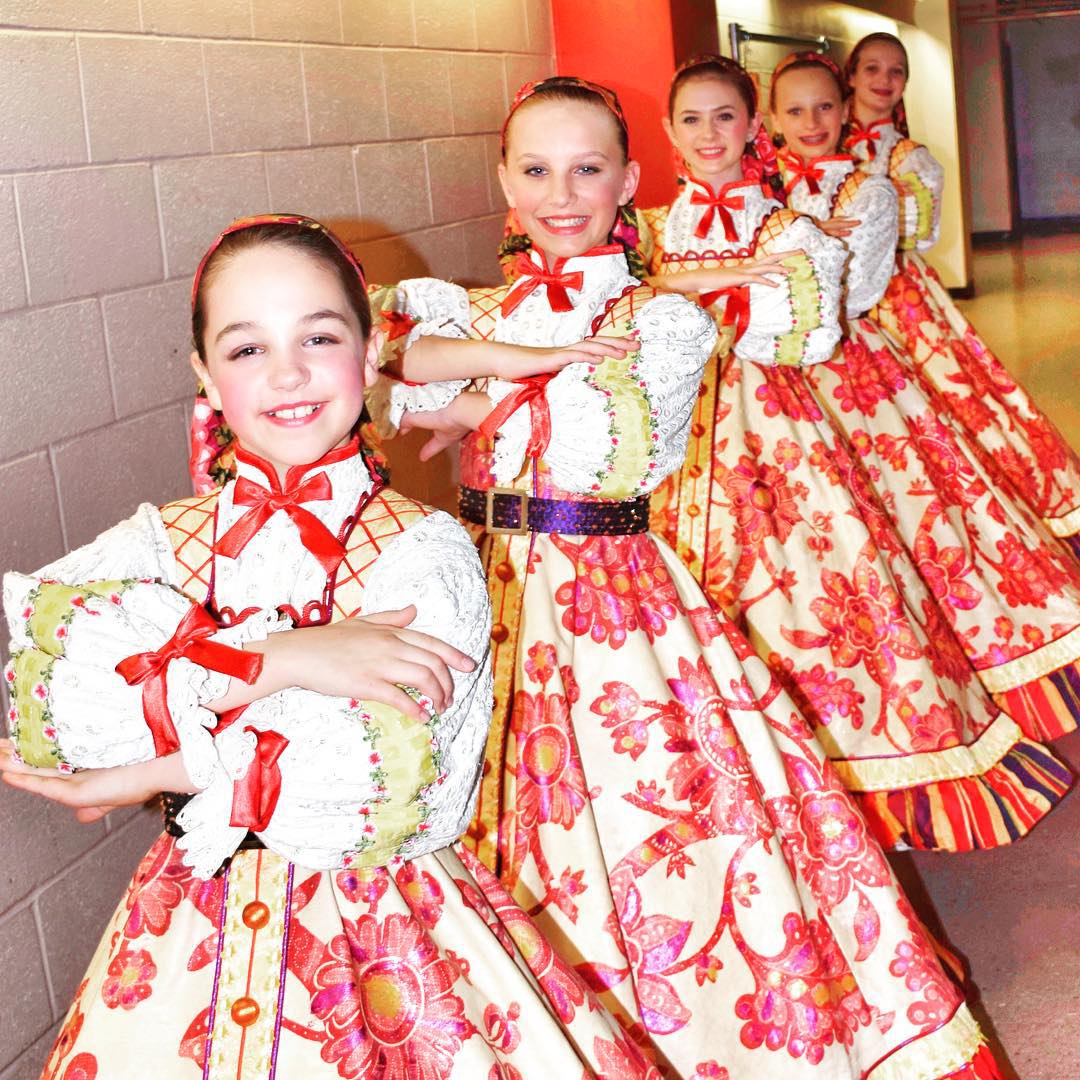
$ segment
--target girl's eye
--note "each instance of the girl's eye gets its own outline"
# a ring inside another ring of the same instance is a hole
[[[726,123],[731,123],[735,118],[733,113],[725,112],[718,117],[721,122]]]
[[[683,117],[682,123],[686,125],[692,125],[697,123],[697,117],[694,117]]]
[[[792,107],[787,110],[788,115],[795,117],[799,115],[802,110],[798,107]]]
[[[324,334],[316,334],[309,337],[304,344],[312,345],[335,344],[337,343],[335,338]]]
[[[245,358],[256,355],[258,351],[257,347],[253,345],[247,345],[232,351],[229,355],[229,359],[233,360]]]
[[[595,165],[583,165],[579,167],[579,172],[586,175],[592,175],[599,174],[601,171],[600,167]]]
[[[828,103],[824,103],[820,106],[821,110],[825,112],[830,111],[834,108],[833,103],[829,102]]]
[[[524,171],[525,175],[530,176],[539,176],[543,175],[545,170],[540,165],[527,167]]]

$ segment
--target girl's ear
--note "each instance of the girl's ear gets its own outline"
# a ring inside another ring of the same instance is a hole
[[[385,336],[382,330],[374,328],[369,336],[365,349],[363,360],[363,383],[366,388],[374,385],[378,378],[380,369],[379,360],[380,354],[385,341]]]
[[[199,356],[197,351],[193,350],[190,355],[189,362],[197,378],[203,387],[208,401],[214,410],[221,411],[221,399],[220,394],[210,375],[206,365]]]
[[[636,161],[632,160],[627,163],[626,168],[624,181],[618,204],[622,206],[629,202],[633,197],[638,187],[640,180],[640,164]]]
[[[752,143],[757,136],[763,122],[763,118],[761,112],[755,112],[750,122],[747,135],[747,142]]]
[[[851,99],[848,98],[843,101],[841,108],[842,124],[846,124],[850,122],[851,103]]]
[[[670,118],[666,115],[662,117],[662,126],[673,147],[677,147],[676,139],[673,125]]]
[[[516,209],[516,204],[509,187],[507,169],[505,163],[499,162],[497,169],[498,177],[507,203],[510,209]]]

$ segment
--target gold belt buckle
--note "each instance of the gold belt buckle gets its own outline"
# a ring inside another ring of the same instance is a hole
[[[527,517],[527,510],[529,498],[527,493],[518,489],[499,487],[492,487],[487,489],[485,496],[485,529],[492,534],[517,535],[524,535],[528,532]],[[494,512],[494,499],[496,495],[517,497],[520,501],[519,522],[519,527],[496,527],[493,522]]]

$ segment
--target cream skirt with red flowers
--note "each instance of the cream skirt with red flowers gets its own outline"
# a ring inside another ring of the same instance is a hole
[[[807,379],[864,466],[879,497],[985,688],[1029,737],[1040,739],[1053,738],[1075,728],[1080,709],[1080,565],[979,459],[953,424],[940,394],[924,390],[913,362],[892,346],[870,318],[854,320],[839,357],[806,371]]]
[[[496,718],[479,816],[469,834],[515,899],[644,1047],[651,1041],[664,1075],[685,1078],[924,1078],[996,1075],[962,998],[938,964],[932,944],[910,909],[869,829],[794,704],[732,623],[716,617],[698,586],[668,547],[651,536],[478,535],[495,609]]]
[[[927,384],[940,395],[939,407],[966,433],[992,475],[1005,484],[1043,520],[1047,528],[1080,557],[1080,459],[1023,388],[1012,377],[952,301],[933,269],[915,252],[901,252],[899,258],[900,268],[872,317],[915,363]]]
[[[709,372],[696,411],[690,453],[682,471],[654,496],[654,519],[701,581],[708,596],[749,632],[750,641],[802,709],[848,790],[855,792],[882,844],[953,850],[994,846],[1018,838],[1053,807],[1069,785],[1069,772],[1036,742],[1030,741],[982,688],[970,659],[922,577],[847,438],[818,400],[811,373],[792,367],[765,368],[730,356],[720,371]]]
[[[192,877],[171,837],[163,834],[145,857],[97,950],[44,1070],[45,1080],[247,1080],[339,1078],[343,1080],[545,1080],[599,1076],[650,1079],[659,1076],[494,879],[468,852],[446,849],[388,869],[307,872],[266,851],[240,851],[224,874],[207,882]]]

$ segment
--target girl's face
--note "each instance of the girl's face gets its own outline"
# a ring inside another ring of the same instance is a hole
[[[749,115],[745,101],[729,81],[711,76],[703,76],[686,80],[677,90],[672,117],[663,119],[664,127],[673,145],[681,154],[695,178],[707,182],[715,190],[727,183],[742,179],[742,157],[746,150],[746,144],[755,137],[761,124],[760,114]]]
[[[535,246],[550,258],[570,258],[607,242],[619,208],[631,199],[639,181],[638,163],[625,161],[615,121],[604,107],[585,102],[552,100],[531,102],[514,115],[509,131],[505,162],[499,165],[499,176],[508,205],[517,211],[518,219]]]
[[[859,55],[858,65],[850,80],[856,115],[864,124],[888,117],[903,95],[907,79],[906,61],[903,53],[898,47],[888,42],[872,42],[863,48]]]
[[[347,442],[362,409],[364,388],[377,376],[378,333],[365,343],[357,317],[334,270],[312,255],[278,244],[265,244],[240,251],[215,271],[205,290],[205,365],[195,352],[190,359],[213,407],[220,410],[242,446],[275,466],[283,482],[289,466],[308,464]]]
[[[799,68],[783,72],[774,83],[774,107],[772,113],[773,131],[782,134],[788,147],[806,160],[834,153],[839,143],[841,129],[847,117],[847,106],[842,101],[836,81],[825,68]]]

